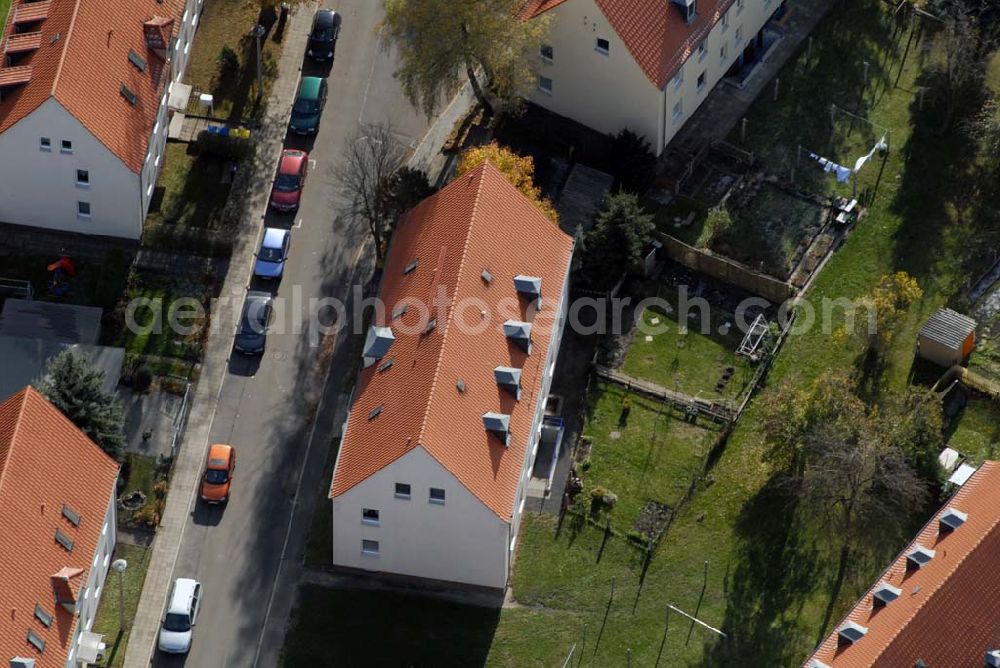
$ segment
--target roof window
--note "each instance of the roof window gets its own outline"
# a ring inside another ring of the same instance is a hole
[[[136,106],[138,102],[138,97],[136,93],[130,89],[127,85],[123,83],[120,88],[120,93],[126,100],[131,106]]]
[[[852,621],[848,620],[837,631],[839,645],[852,645],[862,638],[868,632],[868,628],[860,625]]]
[[[897,598],[901,595],[901,590],[891,585],[887,582],[883,581],[878,586],[873,593],[873,606],[877,608],[883,607]]]
[[[929,562],[935,555],[935,551],[927,548],[919,544],[915,544],[913,548],[906,553],[907,565],[907,570],[911,570],[918,569]]]
[[[945,533],[954,531],[967,521],[968,515],[952,507],[947,507],[939,520],[939,529],[940,533]]]

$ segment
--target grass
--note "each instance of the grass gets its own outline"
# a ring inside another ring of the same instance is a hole
[[[669,316],[648,308],[642,315],[644,326],[637,331],[622,368],[623,373],[651,381],[664,387],[692,395],[700,395],[707,399],[733,399],[740,394],[751,372],[744,361],[735,354],[743,335],[733,324],[724,335],[719,332],[726,322],[734,323],[734,317],[717,308],[712,308],[710,314],[710,334],[700,333],[700,318],[689,321],[691,326],[678,324],[676,302],[672,301],[673,309]],[[736,371],[720,392],[716,389],[727,367]],[[699,314],[699,309],[692,308],[690,313]],[[646,341],[646,336],[652,336],[652,341]]]
[[[612,543],[600,554],[600,532],[587,527],[577,536],[542,519],[526,521],[514,577],[514,599],[544,608],[504,610],[488,663],[495,665],[560,665],[573,643],[584,646],[578,665],[625,665],[626,650],[632,649],[632,665],[654,665],[665,626],[664,607],[669,601],[728,633],[725,642],[701,628],[692,629],[679,617],[671,614],[661,665],[792,665],[800,663],[912,534],[912,527],[901,527],[888,546],[858,550],[841,589],[833,590],[838,556],[817,517],[798,511],[780,491],[758,429],[761,400],[753,401],[691,501],[678,514],[648,568],[634,613],[630,612],[641,575],[632,557]],[[842,162],[862,154],[878,139],[879,130],[839,118],[833,133],[827,121],[831,102],[852,109],[892,131],[890,154],[866,166],[858,181],[869,211],[817,278],[808,297],[817,306],[822,299],[864,295],[885,273],[904,269],[919,280],[925,296],[908,311],[882,367],[872,374],[858,374],[859,388],[870,401],[907,386],[916,332],[931,311],[955,298],[968,277],[980,273],[999,237],[994,209],[977,214],[969,190],[969,148],[954,131],[944,134],[932,101],[920,111],[915,91],[928,84],[926,53],[905,28],[897,29],[876,0],[835,5],[813,35],[812,58],[807,62],[804,47],[780,72],[782,87],[777,103],[767,94],[750,108],[746,149],[753,150],[772,173],[787,173],[799,144]],[[829,370],[857,368],[861,344],[833,337],[843,315],[790,336],[775,362],[767,384],[804,383]],[[951,440],[978,438],[994,419],[973,406]],[[796,179],[817,191],[850,194],[850,189],[803,165]],[[861,99],[864,61],[870,62],[872,86]],[[617,584],[615,601],[607,607],[611,576]],[[594,650],[606,609],[608,621],[595,656]],[[917,525],[927,514],[917,508],[913,520]]]
[[[1000,406],[993,400],[975,395],[971,395],[964,409],[956,416],[954,429],[948,440],[948,446],[968,457],[976,466],[984,460],[995,458],[1000,444]]]
[[[147,219],[149,226],[179,226],[216,229],[222,224],[222,216],[232,184],[220,182],[226,162],[215,156],[194,154],[192,145],[177,143],[168,143],[165,150],[165,162],[157,183],[157,194]]]
[[[644,208],[654,215],[654,221],[657,228],[661,233],[667,234],[691,245],[696,245],[700,237],[706,219],[708,208],[696,200],[682,197],[674,198],[669,204],[664,205],[651,198],[644,199],[642,203]],[[693,213],[692,222],[685,226],[681,224]]]
[[[298,606],[293,613],[280,664],[288,668],[348,665],[433,667],[482,665],[489,649],[498,614],[496,610],[401,596],[392,593],[333,590],[304,585],[300,590]]]
[[[129,628],[135,616],[152,549],[119,543],[115,548],[114,559],[126,559],[128,566],[123,576],[126,631],[121,634],[119,626],[119,591],[118,574],[109,571],[92,630],[105,636],[105,642],[108,646],[104,661],[98,664],[103,668],[118,668],[124,664],[125,650],[128,643]]]
[[[655,501],[675,508],[702,467],[704,458],[718,435],[718,431],[682,421],[675,410],[634,394],[627,394],[624,388],[611,383],[598,383],[594,390],[594,403],[584,434],[593,440],[589,469],[582,473],[585,487],[584,498],[593,487],[604,487],[618,495],[618,502],[609,514],[615,528],[622,531],[630,530],[648,501]],[[622,404],[627,395],[630,402],[630,411],[625,425],[621,424]]]
[[[11,0],[0,0],[0,25],[5,25],[7,15],[10,6]]]
[[[129,355],[149,355],[165,358],[177,358],[192,361],[200,359],[202,342],[208,331],[207,315],[199,317],[187,317],[193,307],[192,298],[201,306],[203,315],[208,313],[209,287],[195,277],[185,277],[177,279],[136,273],[132,278],[126,298],[126,303],[137,305],[131,311],[136,327],[124,326],[118,333],[116,344],[125,348]],[[179,327],[170,326],[173,320]]]
[[[332,516],[332,508],[328,496],[332,477],[340,442],[340,438],[333,438],[329,448],[329,453],[324,468],[320,486],[316,491],[317,498],[305,547],[304,562],[307,568],[323,569],[331,566],[333,557],[331,538]]]

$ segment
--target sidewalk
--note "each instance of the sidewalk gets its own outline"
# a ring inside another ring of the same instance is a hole
[[[275,165],[281,150],[296,90],[311,19],[317,2],[296,5],[287,25],[277,76],[267,101],[265,116],[258,134],[258,149],[249,169],[244,170],[250,180],[241,220],[248,222],[236,232],[231,262],[219,296],[231,298],[220,300],[213,316],[205,352],[201,378],[195,390],[187,428],[175,464],[170,493],[153,548],[153,552],[125,655],[125,667],[143,668],[149,665],[159,629],[161,616],[181,542],[183,530],[192,506],[208,443],[209,434],[226,371],[232,344],[232,332],[240,312],[253,267],[253,255],[260,233]]]

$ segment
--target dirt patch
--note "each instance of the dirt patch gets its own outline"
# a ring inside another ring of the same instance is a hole
[[[652,500],[647,502],[633,525],[633,529],[646,535],[654,542],[668,525],[673,511],[669,505]]]

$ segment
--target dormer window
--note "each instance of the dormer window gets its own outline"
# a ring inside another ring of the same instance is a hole
[[[483,422],[485,430],[499,439],[505,447],[509,446],[510,436],[510,416],[505,414],[493,412],[488,412],[483,415]]]

